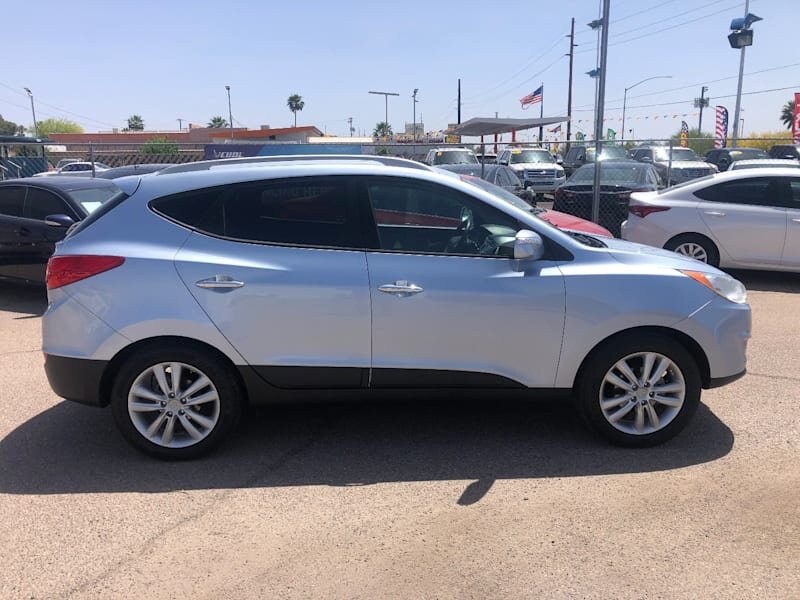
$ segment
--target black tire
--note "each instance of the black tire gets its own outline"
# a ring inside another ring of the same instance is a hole
[[[681,245],[689,243],[696,244],[704,249],[707,257],[706,263],[715,267],[719,267],[720,258],[718,249],[714,243],[706,237],[696,234],[683,234],[673,238],[666,243],[664,248],[668,250],[675,251]]]
[[[651,447],[662,443],[674,437],[690,422],[699,405],[702,386],[700,371],[694,358],[686,348],[674,339],[664,334],[652,333],[632,333],[613,338],[597,347],[586,360],[579,373],[575,388],[575,398],[580,414],[589,427],[614,444],[629,447]],[[606,373],[620,360],[638,352],[656,352],[670,359],[682,373],[685,385],[685,395],[683,404],[672,421],[661,429],[647,434],[634,434],[623,432],[616,428],[606,419],[600,406],[600,393]]]
[[[162,346],[149,346],[127,358],[115,378],[110,402],[113,416],[118,428],[127,441],[137,449],[156,458],[168,460],[185,460],[197,458],[209,452],[221,443],[237,426],[241,413],[243,393],[240,383],[232,367],[209,352],[186,345],[171,344]],[[208,377],[216,389],[219,400],[219,413],[216,423],[204,439],[189,446],[174,448],[162,446],[149,440],[137,430],[128,411],[128,394],[136,379],[148,368],[166,362],[179,362],[196,368]]]

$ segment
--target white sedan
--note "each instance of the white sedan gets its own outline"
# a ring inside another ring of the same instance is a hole
[[[674,251],[719,267],[800,271],[800,172],[794,168],[764,168],[735,170],[695,180],[657,192],[635,193],[631,196],[628,219],[622,224],[621,233],[623,239]]]

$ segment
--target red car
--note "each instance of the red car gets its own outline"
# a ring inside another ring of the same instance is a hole
[[[477,177],[466,175],[460,175],[461,179],[495,195],[522,209],[532,212],[538,217],[559,228],[606,237],[613,237],[612,233],[607,229],[591,221],[566,213],[548,209],[533,207],[524,200],[502,188]]]

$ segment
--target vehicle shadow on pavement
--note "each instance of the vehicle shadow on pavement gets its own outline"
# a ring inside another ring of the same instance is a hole
[[[735,270],[730,270],[729,273],[734,277],[743,283],[748,290],[757,291],[766,291],[796,293],[800,293],[800,273],[769,271]]]
[[[109,412],[64,401],[27,421],[0,441],[0,494],[58,494],[108,492],[164,492],[176,490],[273,487],[310,485],[355,486],[389,482],[456,480],[471,481],[456,502],[465,505],[477,503],[498,479],[566,477],[663,471],[712,461],[729,454],[734,442],[733,432],[703,404],[685,432],[660,447],[636,450],[613,447],[591,434],[576,418],[568,401],[538,402],[486,401],[416,401],[411,402],[275,406],[251,412],[236,436],[211,456],[191,462],[173,463],[152,460],[129,447],[115,429]]]
[[[8,281],[0,280],[0,311],[24,314],[25,316],[15,318],[33,318],[41,316],[45,311],[47,307],[47,296],[45,288],[40,286],[27,285]]]

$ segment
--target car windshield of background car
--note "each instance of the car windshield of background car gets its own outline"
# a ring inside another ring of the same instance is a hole
[[[681,148],[672,148],[672,161],[695,161],[700,160],[691,149]],[[659,148],[655,150],[655,160],[659,161],[668,162],[670,158],[670,152],[668,148]]]
[[[555,161],[548,151],[544,150],[512,150],[511,159],[511,164],[520,163],[554,163]]]
[[[90,214],[100,206],[120,191],[117,187],[112,185],[107,187],[100,187],[71,190],[68,192],[71,197],[82,205],[86,212]]]
[[[604,147],[601,152],[601,160],[627,158],[626,152],[623,148],[614,146],[616,147]],[[587,161],[594,161],[595,152],[595,148],[587,148]]]
[[[450,151],[444,152],[440,151],[436,153],[434,160],[434,164],[474,164],[479,162],[473,153],[466,151]]]
[[[764,158],[766,159],[770,158],[769,154],[764,150],[753,148],[739,148],[730,150],[730,155],[733,160],[758,159]]]
[[[644,170],[649,167],[646,165],[603,165],[600,172],[601,185],[611,185],[632,186],[639,185],[643,179],[642,175]],[[588,184],[592,184],[594,179],[594,167],[587,168],[583,167],[575,171],[569,183]]]

